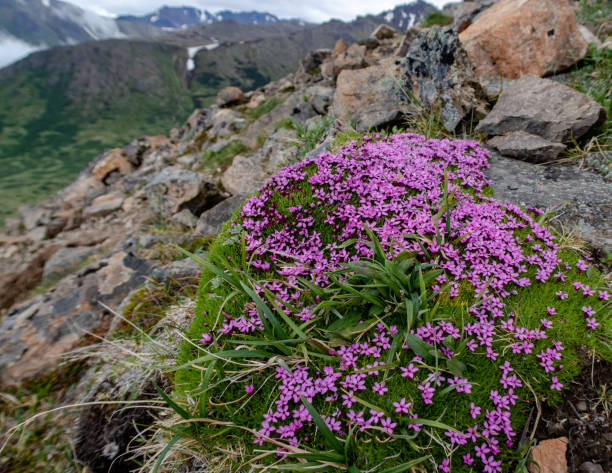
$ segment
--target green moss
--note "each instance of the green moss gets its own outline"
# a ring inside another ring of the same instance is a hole
[[[205,169],[214,169],[218,168],[225,169],[231,164],[234,157],[249,150],[240,140],[233,140],[218,151],[214,152],[209,150],[203,152],[202,157],[202,167]]]
[[[428,14],[426,18],[420,23],[419,27],[424,28],[430,28],[435,25],[444,26],[451,24],[453,22],[453,18],[445,15],[439,11],[435,11]]]
[[[246,116],[250,121],[254,121],[270,112],[284,101],[284,100],[278,97],[272,97],[272,98],[264,102],[255,108],[247,111]]]

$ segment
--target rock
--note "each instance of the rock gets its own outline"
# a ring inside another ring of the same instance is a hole
[[[395,29],[385,24],[380,24],[373,32],[370,36],[379,40],[390,39],[394,37],[396,33]]]
[[[578,23],[577,27],[584,40],[588,44],[593,44],[597,48],[602,48],[602,42],[593,34],[589,28],[583,25],[579,24]]]
[[[306,96],[308,103],[310,103],[316,112],[321,115],[326,115],[333,98],[335,90],[333,88],[315,85],[305,89],[304,94]]]
[[[234,134],[244,128],[246,121],[242,116],[233,110],[229,109],[221,109],[212,112],[210,117],[212,126],[206,131],[208,137],[212,139],[217,138],[222,138],[233,137]]]
[[[363,68],[368,66],[368,62],[365,56],[366,54],[366,46],[355,43],[350,45],[346,51],[321,66],[321,74],[326,78],[335,79],[342,70]]]
[[[495,0],[489,0],[485,2],[481,1],[468,1],[448,3],[444,5],[442,10],[444,14],[453,18],[453,22],[452,26],[459,34],[469,26],[470,26],[477,15],[490,6],[495,3]]]
[[[122,207],[124,200],[124,195],[117,193],[108,193],[94,199],[89,206],[85,208],[84,214],[90,217],[107,215],[118,210]]]
[[[257,192],[268,178],[268,174],[260,161],[240,155],[234,157],[232,164],[224,173],[221,179],[224,189],[233,194],[249,195]]]
[[[575,229],[579,235],[596,248],[612,248],[612,209],[612,183],[606,182],[601,176],[581,169],[576,165],[541,166],[501,156],[493,151],[490,161],[490,167],[486,173],[491,182],[496,198],[502,201],[506,200],[524,206],[538,207],[547,210],[558,210],[551,223],[558,228],[561,224],[566,230]]]
[[[87,259],[98,251],[98,247],[64,247],[66,248],[61,248],[52,255],[44,265],[43,276],[43,280],[48,280],[58,278],[71,272],[84,263]]]
[[[501,136],[497,136],[489,140],[487,144],[501,153],[502,155],[535,163],[547,162],[556,159],[561,152],[567,147],[561,143],[551,142],[538,136],[527,133],[523,131],[514,131]]]
[[[191,258],[185,258],[178,261],[174,261],[163,266],[153,269],[152,274],[152,278],[161,283],[165,283],[173,281],[183,282],[189,279],[198,279],[202,271],[202,266],[196,261]]]
[[[315,75],[321,72],[321,66],[323,62],[331,56],[332,51],[328,49],[318,49],[310,52],[300,61],[299,66],[299,71],[306,74],[311,75]]]
[[[407,30],[402,38],[401,42],[396,51],[394,56],[403,57],[407,54],[412,41],[418,36],[420,29],[416,27],[412,27]]]
[[[48,237],[48,232],[46,227],[37,227],[29,231],[27,234],[28,239],[29,239],[34,242],[42,242],[42,241],[47,239]]]
[[[529,73],[541,76],[558,72],[574,64],[585,56],[587,49],[587,44],[578,30],[574,10],[566,0],[500,0],[481,14],[467,29],[460,34],[460,39],[470,59],[474,63],[477,76],[518,78]]]
[[[215,236],[222,230],[222,224],[229,220],[238,207],[241,206],[245,199],[245,195],[235,195],[225,200],[203,213],[198,220],[196,228],[196,233],[204,237]]]
[[[370,36],[379,40],[390,39],[394,37],[396,32],[392,27],[383,23],[377,26]]]
[[[213,206],[223,198],[219,189],[213,183],[205,181],[200,174],[185,170],[179,167],[167,167],[153,177],[149,184],[144,188],[151,207],[154,212],[164,218],[168,218],[186,208],[190,210],[195,216],[199,216],[204,210]]]
[[[371,51],[379,47],[381,43],[379,40],[373,37],[369,37],[359,40],[357,43],[358,45],[363,46],[366,48],[366,52]]]
[[[538,464],[528,463],[527,466],[530,473],[567,473],[567,469],[566,452],[568,440],[565,436],[555,439],[551,439],[542,441],[536,446],[531,449],[531,459]]]
[[[50,244],[35,252],[31,260],[26,262],[20,267],[5,267],[0,273],[0,310],[7,309],[17,302],[24,299],[32,289],[36,287],[42,280],[45,262],[61,247],[56,244]],[[37,227],[43,229],[45,227]]]
[[[43,226],[48,224],[51,216],[51,212],[47,209],[41,206],[22,205],[19,210],[21,221],[26,230],[31,230],[38,226]]]
[[[597,464],[588,461],[583,463],[580,466],[580,471],[586,473],[605,473],[601,465]]]
[[[170,220],[171,223],[181,225],[188,228],[193,228],[196,226],[198,219],[193,215],[189,209],[185,208],[184,209],[173,215]]]
[[[348,46],[344,39],[340,38],[336,42],[334,47],[332,51],[332,57],[336,57],[343,53],[347,50]]]
[[[388,58],[379,65],[357,70],[343,70],[338,77],[335,97],[331,109],[333,115],[346,122],[352,121],[358,132],[364,132],[372,128],[388,127],[397,124],[401,124],[403,119],[411,110],[399,86],[399,69],[395,64],[393,58]]]
[[[0,344],[3,348],[0,358],[0,385],[12,385],[30,377],[43,375],[53,368],[61,355],[72,349],[86,337],[87,333],[99,330],[104,334],[104,326],[112,319],[112,315],[101,304],[111,307],[116,307],[128,293],[144,282],[150,268],[148,263],[120,250],[78,272],[63,279],[47,293],[15,307],[0,321]]]
[[[240,88],[232,86],[226,87],[218,92],[216,100],[216,104],[220,107],[227,107],[240,104],[245,100],[244,94]]]
[[[471,119],[476,121],[487,113],[489,107],[480,84],[473,79],[473,68],[459,41],[457,34],[451,27],[442,28],[435,26],[428,31],[421,31],[411,45],[403,65],[407,86],[421,102],[426,111],[439,112],[444,125],[450,132],[462,128],[469,128]]]
[[[114,150],[105,154],[102,159],[97,162],[91,172],[95,178],[104,183],[111,173],[117,173],[120,175],[126,175],[133,171],[134,167],[122,150]],[[131,150],[132,154],[137,155],[137,150]]]
[[[543,79],[533,75],[527,75],[509,85],[502,93],[490,114],[478,124],[475,131],[489,136],[502,135],[510,132],[521,131],[536,135],[553,142],[567,143],[581,137],[594,125],[605,119],[606,114],[602,106],[585,95],[571,88],[548,79]]]

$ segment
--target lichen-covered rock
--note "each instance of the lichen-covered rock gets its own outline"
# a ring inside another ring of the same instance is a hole
[[[527,74],[534,74],[541,76],[561,71],[583,58],[587,50],[587,44],[578,30],[574,10],[566,0],[501,0],[486,10],[466,29],[460,35],[460,39],[479,76],[519,78]]]
[[[470,120],[478,120],[486,114],[488,106],[481,85],[473,78],[473,68],[454,31],[451,27],[443,28],[435,26],[430,30],[421,32],[412,43],[406,56],[403,68],[406,78],[406,84],[420,101],[426,110],[440,113],[444,125],[450,132],[459,129]]]
[[[511,83],[503,91],[491,113],[478,124],[475,131],[490,136],[503,135],[510,132],[521,131],[536,135],[553,142],[567,143],[581,137],[594,125],[605,119],[606,113],[602,106],[587,96],[569,87],[548,79],[543,79],[533,75],[528,75]]]

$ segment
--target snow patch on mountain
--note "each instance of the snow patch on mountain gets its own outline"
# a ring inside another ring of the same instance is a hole
[[[8,34],[0,32],[0,68],[7,66],[25,57],[31,53],[46,48],[46,45],[32,45]]]

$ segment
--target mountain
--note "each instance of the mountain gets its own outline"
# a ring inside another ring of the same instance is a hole
[[[45,49],[52,46],[66,44],[74,44],[86,41],[110,38],[118,38],[126,36],[115,20],[78,7],[69,3],[57,0],[0,0],[0,58],[0,67],[5,65],[25,55],[34,50]]]
[[[142,17],[126,16],[111,18],[60,0],[0,0],[0,68],[12,63],[32,52],[59,45],[72,45],[94,40],[117,38],[157,38],[165,31],[221,22],[230,20],[242,24],[264,25],[283,22],[272,14],[253,11],[249,12],[234,12],[226,10],[214,14],[207,11],[191,7],[163,7],[153,13]]]
[[[14,212],[20,203],[39,201],[66,185],[100,150],[126,143],[135,136],[164,133],[170,128],[184,120],[193,109],[193,103],[185,79],[187,55],[186,50],[172,45],[130,40],[107,40],[99,42],[90,42],[75,46],[64,46],[34,53],[23,60],[0,70],[0,148],[0,199],[3,203],[0,213],[0,219]]]
[[[105,147],[126,144],[137,136],[158,134],[180,124],[195,107],[207,106],[214,102],[217,92],[225,86],[234,85],[249,91],[296,70],[299,60],[310,50],[332,47],[339,38],[352,42],[365,38],[381,23],[398,25],[403,21],[420,21],[433,7],[424,2],[418,1],[378,15],[367,15],[348,22],[333,20],[320,25],[301,24],[295,21],[281,21],[270,24],[243,24],[228,20],[164,32],[153,40],[113,39],[59,47],[34,53],[22,60],[0,70],[0,165],[3,171],[0,177],[0,220],[14,213],[20,204],[37,202],[70,182],[82,167]],[[51,8],[62,3],[51,0]]]
[[[154,12],[143,16],[120,16],[116,19],[122,23],[145,23],[153,25],[160,28],[169,29],[187,28],[193,26],[203,24],[209,24],[229,20],[244,24],[273,24],[281,21],[276,16],[269,13],[252,11],[248,12],[233,12],[228,10],[224,10],[214,14],[208,11],[193,7],[174,7],[164,6]]]

